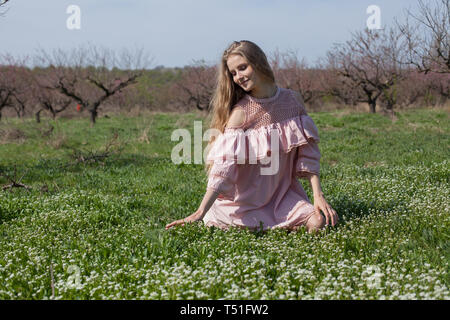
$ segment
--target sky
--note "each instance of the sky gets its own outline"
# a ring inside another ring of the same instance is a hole
[[[116,50],[127,48],[143,48],[152,58],[152,66],[181,67],[191,64],[195,60],[203,60],[208,63],[218,63],[221,55],[228,45],[235,40],[250,40],[259,45],[269,57],[276,49],[281,52],[292,50],[312,64],[325,55],[332,47],[334,43],[340,43],[350,39],[352,32],[364,29],[373,13],[367,13],[367,8],[373,4],[380,8],[380,19],[382,27],[393,24],[394,17],[402,19],[405,9],[417,10],[416,0],[278,0],[96,0],[10,0],[7,13],[0,17],[0,53],[9,53],[15,56],[34,55],[38,47],[47,50],[59,48],[67,50],[84,44],[91,43]],[[74,5],[79,9],[79,16],[72,11],[68,12],[68,8]],[[79,22],[80,29],[73,28]]]

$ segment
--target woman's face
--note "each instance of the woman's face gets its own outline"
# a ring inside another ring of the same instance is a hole
[[[260,86],[261,80],[256,71],[248,62],[245,58],[240,55],[234,54],[228,57],[227,64],[228,68],[233,78],[234,82],[247,92],[252,91],[255,87]]]

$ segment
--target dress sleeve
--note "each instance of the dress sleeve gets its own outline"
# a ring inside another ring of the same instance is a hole
[[[307,114],[302,97],[301,97],[300,93],[290,90],[295,102],[299,108],[299,115],[297,125],[298,128],[301,133],[297,134],[302,138],[300,143],[298,144],[294,171],[296,176],[300,178],[305,178],[311,173],[319,175],[321,154],[318,146],[319,140],[320,142],[318,129],[315,124],[312,118]]]
[[[306,136],[307,143],[300,145],[297,149],[297,158],[295,164],[295,173],[297,177],[301,178],[305,178],[311,173],[319,175],[320,169],[320,162],[321,154],[318,146],[319,140],[318,130],[312,119],[307,115],[303,115],[300,117],[305,138]]]
[[[212,164],[208,177],[207,189],[211,189],[219,193],[219,198],[230,200],[234,200],[236,193],[236,186],[238,178],[239,168],[240,164],[245,163],[246,159],[246,139],[245,134],[242,129],[233,129],[227,128],[223,134],[219,135],[208,153],[207,162]]]
[[[233,201],[235,197],[236,191],[236,186],[238,173],[237,164],[229,161],[222,164],[214,163],[211,169],[208,179],[207,189],[211,189],[219,193],[219,198],[227,199]]]

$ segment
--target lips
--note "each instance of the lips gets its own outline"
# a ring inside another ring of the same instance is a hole
[[[241,85],[245,85],[249,80],[249,79],[241,83]]]

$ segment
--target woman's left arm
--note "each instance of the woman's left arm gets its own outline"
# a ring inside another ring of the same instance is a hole
[[[311,173],[308,177],[313,192],[314,202],[314,206],[317,211],[321,210],[324,214],[326,221],[326,225],[329,225],[330,219],[333,227],[338,221],[338,216],[335,210],[329,205],[324,197],[324,194],[321,189],[319,175]]]

